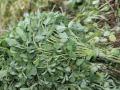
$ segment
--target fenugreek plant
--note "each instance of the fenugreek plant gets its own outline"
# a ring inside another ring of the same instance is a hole
[[[89,44],[86,39],[85,36],[86,31],[84,27],[79,23],[71,21],[70,22],[68,18],[61,14],[52,12],[50,13],[40,13],[38,12],[34,14],[27,15],[24,20],[19,22],[9,33],[0,39],[0,90],[119,90],[120,88],[116,81],[106,72],[103,72],[99,69],[101,69],[101,65],[94,63],[91,62],[91,60],[96,60],[97,57],[104,57],[109,60],[111,59],[107,58],[105,52],[97,47],[94,46]]]

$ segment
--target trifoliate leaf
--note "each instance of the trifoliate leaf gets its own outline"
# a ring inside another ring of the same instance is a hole
[[[109,31],[105,31],[104,34],[104,36],[109,36],[110,34],[110,32]]]

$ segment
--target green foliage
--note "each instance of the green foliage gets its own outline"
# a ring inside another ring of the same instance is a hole
[[[108,74],[100,71],[98,70],[102,67],[101,66],[97,64],[92,63],[89,61],[93,59],[97,56],[95,48],[88,43],[85,37],[85,33],[86,31],[83,27],[83,26],[76,22],[69,21],[68,18],[58,13],[41,13],[37,12],[37,13],[26,16],[24,20],[19,22],[8,35],[0,39],[0,90],[55,90],[119,90],[120,88]],[[115,49],[114,51],[113,49],[112,54],[116,53]]]

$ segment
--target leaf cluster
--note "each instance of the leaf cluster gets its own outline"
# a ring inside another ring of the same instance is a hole
[[[85,31],[86,32],[83,27],[76,22],[71,22],[68,18],[61,14],[52,12],[50,13],[41,13],[37,12],[37,13],[26,16],[24,20],[19,22],[13,29],[12,31],[7,34],[4,38],[0,39],[0,90],[55,90],[119,90],[120,88],[108,74],[100,71],[101,65],[96,64],[89,61],[95,59],[97,55],[96,52],[95,48],[87,43],[88,42],[84,39],[85,35]]]

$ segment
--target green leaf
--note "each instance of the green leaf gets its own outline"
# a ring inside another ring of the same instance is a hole
[[[99,68],[100,67],[94,64],[92,64],[91,67],[91,72],[94,73],[97,71],[98,71]]]
[[[15,40],[17,39],[14,39],[6,38],[6,40],[9,46],[16,46],[20,44]]]
[[[1,70],[0,73],[0,79],[6,76],[7,76],[7,70]]]
[[[95,0],[91,3],[95,5],[100,3],[100,0]]]
[[[51,19],[49,16],[44,22],[45,25],[48,25],[50,23]]]
[[[68,73],[69,71],[70,73],[71,69],[70,67],[66,67],[65,69]]]
[[[110,31],[105,31],[104,34],[104,36],[109,36],[110,35]]]
[[[67,28],[63,25],[56,25],[56,30],[60,33],[62,32]]]
[[[80,23],[71,21],[70,23],[69,21],[68,28],[73,30],[84,31],[84,28]]]
[[[15,88],[16,86],[17,88],[21,86],[22,84],[19,82],[15,84]]]
[[[46,37],[42,35],[40,35],[39,34],[35,36],[35,41],[38,42],[44,39]]]
[[[79,59],[76,61],[76,65],[79,66],[83,64],[85,60],[83,59]]]
[[[63,33],[59,33],[60,39],[61,37],[61,42],[66,42],[68,40],[68,36],[64,31]]]
[[[60,38],[63,39],[67,39],[68,37],[68,36],[64,31],[63,33],[59,33]]]
[[[111,50],[111,54],[115,56],[119,56],[120,54],[120,50],[116,48],[114,48]]]
[[[16,30],[16,32],[24,42],[25,41],[27,40],[25,32],[19,27],[17,27]]]
[[[36,75],[37,74],[37,70],[35,66],[34,68],[31,64],[30,68],[31,67],[31,69],[29,69],[28,74],[27,72],[28,76],[28,77],[32,75]]]

